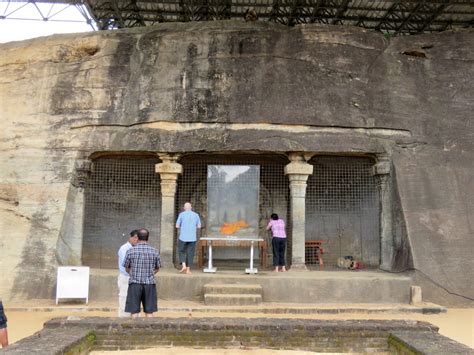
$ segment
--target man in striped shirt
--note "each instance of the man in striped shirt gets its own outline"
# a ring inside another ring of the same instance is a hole
[[[138,239],[137,245],[127,251],[123,265],[130,276],[125,311],[130,313],[134,319],[139,316],[141,305],[143,303],[143,309],[146,317],[152,317],[153,313],[157,311],[157,296],[155,276],[161,266],[160,257],[159,252],[148,244],[149,232],[145,229],[141,229],[137,231]]]
[[[129,313],[125,312],[125,305],[128,291],[129,281],[129,275],[124,268],[123,264],[127,251],[137,244],[138,241],[137,230],[131,231],[127,242],[121,246],[118,252],[118,261],[119,273],[118,280],[119,300],[118,317],[130,317]]]
[[[285,226],[285,222],[281,219],[275,213],[271,215],[271,219],[267,226],[267,230],[271,229],[272,233],[272,241],[273,261],[273,265],[275,268],[274,272],[286,272],[285,261],[286,237]]]

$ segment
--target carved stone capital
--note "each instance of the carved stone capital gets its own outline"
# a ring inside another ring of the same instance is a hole
[[[178,175],[183,173],[183,168],[181,164],[177,163],[177,159],[179,158],[179,155],[167,154],[158,154],[162,161],[163,162],[155,165],[155,172],[160,174],[161,186],[161,190],[162,196],[174,197],[176,192]]]
[[[162,162],[155,165],[155,172],[160,174],[161,179],[172,179],[176,180],[178,175],[182,173],[183,169],[181,164],[177,163],[178,155],[162,154],[158,154]],[[175,178],[171,177],[175,174]]]
[[[384,193],[388,184],[391,171],[391,167],[392,163],[389,157],[384,155],[385,156],[378,156],[378,160],[372,169],[372,173],[375,177],[375,180],[378,188]]]
[[[181,164],[174,162],[162,162],[164,163],[159,163],[155,165],[155,172],[159,174],[162,179],[167,179],[165,178],[173,179],[172,176],[176,176],[176,179],[179,174],[182,174],[183,168]]]
[[[74,164],[74,173],[72,181],[72,185],[78,188],[85,188],[87,184],[87,180],[88,180],[92,171],[92,161],[87,159],[79,159],[81,160],[76,160]]]
[[[305,157],[305,155],[301,153],[290,153],[289,158],[291,162],[285,166],[285,175],[287,175],[290,183],[290,193],[292,197],[299,198],[304,198],[306,194],[306,187],[308,178],[313,172],[313,165],[307,163],[307,161],[310,157]]]
[[[173,162],[177,162],[180,156],[180,154],[166,153],[158,153],[159,158],[161,159],[163,163]]]
[[[308,152],[292,152],[288,153],[288,158],[290,161],[291,162],[299,162],[297,161],[305,162],[309,161],[315,154],[316,153]]]
[[[389,175],[391,171],[391,167],[392,163],[390,158],[387,156],[379,156],[376,163],[373,167],[372,171],[373,175]]]
[[[312,174],[313,172],[313,165],[309,164],[304,160],[294,160],[287,164],[284,169],[285,175],[306,175],[306,177]]]
[[[296,162],[300,161],[303,162],[305,161],[303,153],[299,152],[291,152],[289,153],[288,154],[288,158],[290,161],[291,162]]]

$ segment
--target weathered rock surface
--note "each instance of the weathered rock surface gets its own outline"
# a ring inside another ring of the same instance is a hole
[[[0,218],[1,222],[0,293],[3,297],[47,297],[52,296],[57,262],[56,248],[64,219],[76,214],[66,212],[68,200],[74,199],[73,172],[74,162],[97,152],[114,151],[186,152],[199,151],[262,151],[277,152],[300,151],[332,153],[389,153],[393,159],[401,210],[412,252],[425,299],[446,304],[469,304],[466,299],[452,294],[474,297],[471,272],[473,268],[474,166],[473,162],[474,142],[474,62],[473,31],[455,32],[394,38],[389,41],[379,34],[350,27],[307,25],[290,28],[267,23],[226,22],[165,24],[154,27],[73,35],[62,35],[0,45]]]

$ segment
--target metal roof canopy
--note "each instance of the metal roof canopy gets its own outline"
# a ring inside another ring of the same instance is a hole
[[[393,35],[402,35],[429,32],[438,32],[450,29],[467,28],[474,28],[474,0],[459,1],[443,0],[404,0],[382,1],[358,0],[163,0],[148,1],[126,0],[71,0],[69,1],[31,1],[29,2],[63,3],[86,6],[99,29],[109,29],[139,27],[165,22],[211,21],[216,20],[239,19],[244,20],[245,16],[256,17],[260,21],[269,21],[290,26],[309,23],[348,25],[357,26]]]

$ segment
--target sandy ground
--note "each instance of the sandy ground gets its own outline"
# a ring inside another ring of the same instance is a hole
[[[322,354],[320,353],[303,351],[283,350],[257,349],[191,349],[183,347],[177,347],[169,348],[162,347],[158,348],[153,348],[144,350],[126,351],[115,351],[111,352],[101,351],[95,351],[91,352],[91,355],[125,354],[130,355],[151,355],[149,354],[178,355],[186,354],[195,355],[243,355],[241,354],[250,355],[305,355]],[[325,355],[329,355],[334,353],[324,353]]]
[[[317,315],[313,314],[301,315],[242,314],[221,312],[196,312],[191,315],[194,317],[235,317],[256,318],[260,317],[273,318],[293,318],[316,319],[376,319],[380,320],[399,319],[408,319],[426,321],[437,325],[440,329],[440,333],[466,345],[474,348],[474,308],[472,309],[449,309],[447,313],[436,314],[432,315],[414,314],[392,314],[388,313],[374,314],[331,314]],[[95,316],[108,317],[115,316],[115,312],[88,311],[76,312],[64,310],[46,311],[15,311],[7,309],[9,340],[13,343],[38,331],[42,328],[44,322],[55,317],[74,316],[82,317]],[[163,312],[156,313],[156,317],[189,317],[189,312]],[[217,350],[216,354],[242,354],[231,349],[227,350]],[[289,355],[293,352],[271,352],[265,353],[258,349],[258,354],[268,354]],[[186,352],[190,354],[205,354],[196,348],[196,352],[189,353],[189,348]],[[159,353],[176,354],[172,349],[165,349],[167,351]],[[250,349],[243,352],[248,355],[253,354]],[[206,354],[214,354],[206,349]],[[135,354],[148,354],[145,352],[138,352]]]

